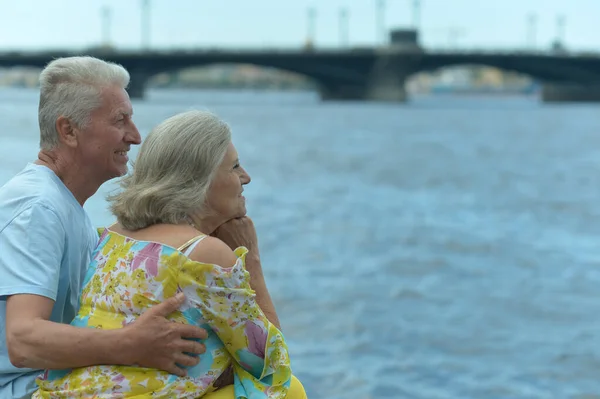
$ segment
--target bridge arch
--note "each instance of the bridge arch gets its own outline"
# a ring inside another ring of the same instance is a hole
[[[288,59],[277,60],[268,57],[249,60],[221,60],[189,63],[188,61],[179,65],[175,62],[168,65],[157,65],[150,68],[140,68],[135,65],[124,65],[129,71],[132,77],[129,91],[131,96],[139,98],[143,97],[147,85],[150,80],[154,84],[169,84],[169,77],[186,72],[202,70],[207,71],[215,68],[236,69],[246,69],[246,75],[254,75],[254,79],[247,76],[246,82],[250,87],[254,84],[265,86],[267,79],[264,74],[270,74],[275,83],[308,90],[319,91],[324,98],[331,91],[341,88],[351,91],[356,91],[356,97],[362,99],[367,72],[370,64],[366,63],[365,67],[357,70],[355,65],[344,65],[343,60],[332,57],[331,62],[326,62],[319,64],[312,62],[304,62],[297,55]]]
[[[432,94],[469,93],[494,94],[532,94],[537,92],[540,84],[538,79],[528,74],[500,68],[483,64],[464,63],[445,66],[430,70],[420,71],[408,76],[406,80],[407,92],[415,94],[423,94],[428,93]]]
[[[211,89],[225,89],[232,88],[295,90],[312,90],[319,84],[315,80],[305,75],[282,69],[244,63],[214,63],[155,73],[148,78],[148,86],[153,87],[165,87]]]
[[[541,99],[545,102],[579,102],[600,102],[600,74],[593,59],[572,57],[566,57],[554,54],[518,53],[503,54],[481,53],[442,53],[430,54],[422,60],[415,72],[443,70],[452,67],[471,65],[495,68],[506,73],[518,74],[528,77],[532,83],[525,90],[535,90],[537,86],[541,87]]]

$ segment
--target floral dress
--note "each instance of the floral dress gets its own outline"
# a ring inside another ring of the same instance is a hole
[[[39,389],[32,398],[198,398],[214,390],[213,386],[218,377],[232,364],[234,371],[234,389],[236,398],[286,398],[292,375],[287,347],[282,333],[264,315],[255,301],[255,294],[249,285],[250,277],[245,268],[246,248],[240,247],[235,250],[237,261],[230,269],[193,261],[179,250],[159,243],[132,239],[106,229],[102,229],[100,239],[84,281],[79,312],[71,324],[80,327],[107,329],[117,329],[131,323],[147,309],[181,292],[185,293],[186,301],[179,310],[170,316],[171,320],[206,328],[209,337],[202,341],[206,346],[206,353],[200,356],[200,362],[195,366],[187,367],[187,377],[180,377],[159,370],[132,366],[104,365],[65,370],[46,371],[38,380]]]

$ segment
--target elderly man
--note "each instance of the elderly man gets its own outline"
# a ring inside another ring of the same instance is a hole
[[[197,354],[204,353],[204,346],[191,338],[206,338],[206,331],[196,327],[170,322],[165,317],[178,308],[184,298],[176,297],[154,307],[134,322],[119,330],[102,330],[79,328],[68,325],[76,313],[79,294],[91,256],[99,238],[82,206],[105,181],[126,174],[130,146],[140,144],[140,135],[132,119],[132,106],[125,90],[129,82],[129,73],[120,66],[89,57],[73,57],[54,60],[40,75],[41,90],[39,108],[40,148],[38,159],[27,166],[0,189],[0,398],[27,398],[36,389],[35,379],[42,369],[61,369],[103,364],[139,365],[163,370],[180,375],[186,375],[181,367],[197,364]]]

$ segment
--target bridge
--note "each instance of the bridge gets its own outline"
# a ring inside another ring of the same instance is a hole
[[[156,74],[212,64],[231,63],[250,64],[294,72],[311,78],[317,85],[324,100],[364,100],[401,102],[406,100],[405,81],[412,75],[425,71],[432,71],[449,66],[472,65],[484,65],[528,75],[542,84],[542,99],[547,102],[574,101],[600,102],[600,54],[574,54],[555,52],[514,51],[510,52],[471,51],[427,51],[418,46],[415,41],[405,40],[406,36],[393,32],[391,45],[384,47],[345,49],[251,50],[110,51],[98,49],[85,52],[53,51],[18,53],[0,53],[0,67],[24,66],[41,68],[54,58],[67,56],[87,54],[123,65],[131,73],[131,82],[128,91],[133,98],[142,98],[150,78]]]

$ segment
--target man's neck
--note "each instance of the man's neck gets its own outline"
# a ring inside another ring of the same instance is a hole
[[[38,159],[33,163],[45,166],[54,172],[72,194],[82,207],[85,203],[99,188],[100,184],[94,183],[94,179],[91,179],[86,173],[86,169],[76,162],[70,161],[58,151],[53,151],[41,150],[38,155]]]

